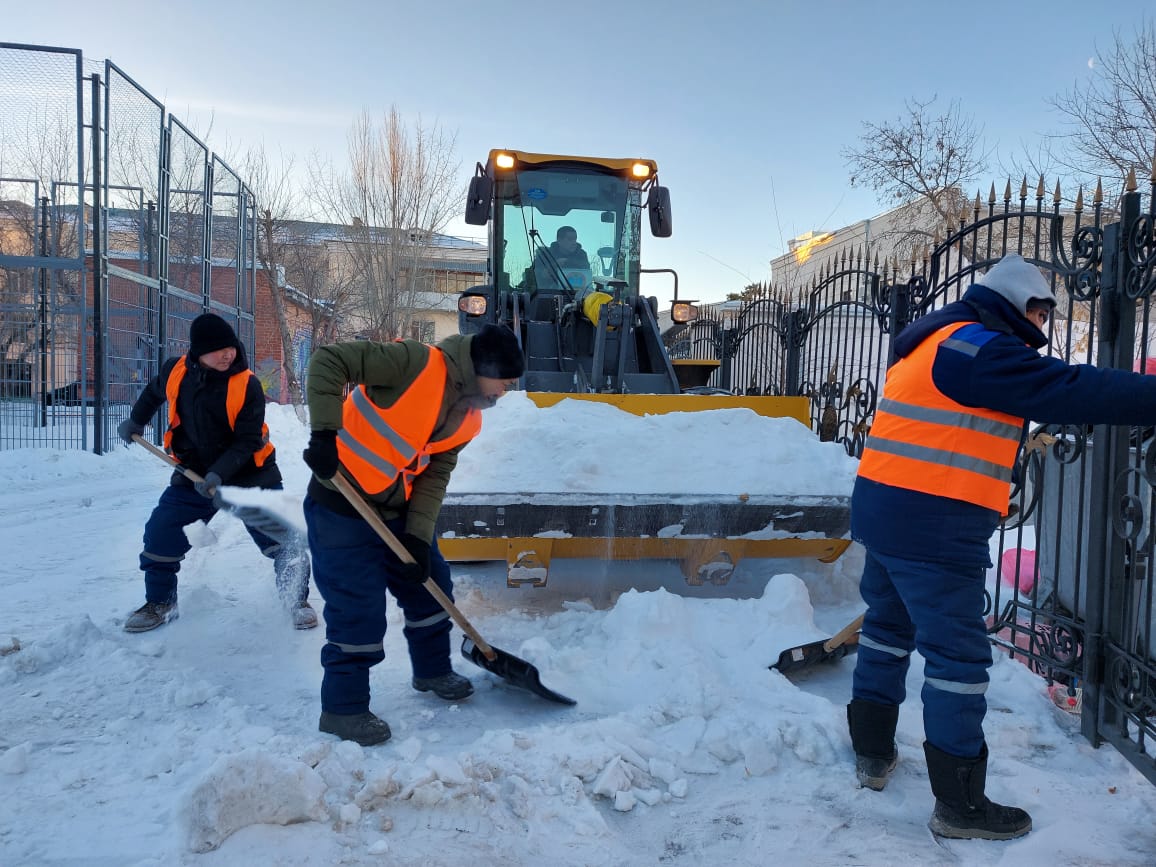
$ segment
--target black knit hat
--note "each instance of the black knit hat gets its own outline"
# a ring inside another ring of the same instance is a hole
[[[522,353],[516,337],[509,328],[493,324],[487,324],[477,333],[472,336],[470,344],[470,354],[476,375],[496,379],[517,379],[524,373],[524,363]]]
[[[190,325],[190,342],[188,354],[192,359],[197,359],[206,354],[229,347],[239,348],[239,341],[231,326],[220,316],[210,313],[200,314]]]

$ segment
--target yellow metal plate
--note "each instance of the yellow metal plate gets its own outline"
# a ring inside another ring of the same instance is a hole
[[[486,561],[514,562],[522,555],[540,545],[549,548],[549,559],[567,558],[616,560],[668,559],[677,560],[704,556],[704,548],[728,554],[735,563],[745,559],[778,558],[814,558],[824,562],[834,562],[850,544],[850,540],[826,538],[806,539],[794,537],[768,540],[732,539],[622,538],[539,538],[529,537],[507,538],[456,538],[438,538],[438,547],[445,559],[453,562]]]
[[[680,412],[698,412],[716,409],[749,409],[762,416],[792,418],[809,428],[810,424],[810,403],[807,397],[737,396],[727,395],[665,394],[582,394],[531,392],[526,394],[538,407],[550,407],[565,399],[584,400],[612,405],[623,411],[641,416]]]

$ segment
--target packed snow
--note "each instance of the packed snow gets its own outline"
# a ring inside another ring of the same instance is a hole
[[[193,548],[182,567],[179,619],[150,634],[126,635],[122,621],[144,598],[137,562],[143,526],[171,471],[142,447],[116,448],[108,455],[48,449],[0,450],[3,624],[0,628],[0,865],[173,865],[579,865],[952,864],[1149,865],[1156,854],[1156,789],[1109,747],[1094,750],[1027,667],[1000,656],[993,667],[986,731],[992,754],[987,791],[994,798],[1029,810],[1035,830],[1017,842],[936,841],[925,826],[932,804],[922,755],[921,661],[914,659],[898,732],[900,764],[885,792],[857,789],[845,717],[854,657],[788,678],[768,668],[785,648],[827,637],[861,613],[856,587],[862,556],[856,545],[835,564],[789,560],[741,564],[732,582],[737,599],[687,596],[676,564],[571,563],[568,587],[618,585],[605,598],[541,589],[508,589],[498,564],[458,564],[454,569],[459,607],[489,641],[537,666],[546,685],[578,700],[568,708],[511,687],[455,654],[455,667],[474,680],[478,693],[457,705],[412,690],[398,611],[391,605],[386,660],[372,672],[372,709],[391,723],[393,740],[368,749],[318,733],[321,629],[295,632],[276,597],[271,567],[230,514],[188,529]],[[483,434],[464,451],[453,481],[454,491],[520,490],[734,492],[847,496],[855,466],[837,444],[817,442],[802,424],[737,410],[640,418],[571,400],[540,410],[516,392],[485,413]],[[309,478],[300,456],[309,432],[290,409],[269,405],[268,418],[289,494],[299,500]]]

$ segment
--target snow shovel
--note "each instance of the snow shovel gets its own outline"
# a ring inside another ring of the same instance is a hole
[[[817,664],[837,660],[858,650],[858,634],[865,616],[861,615],[830,638],[787,649],[781,653],[777,662],[769,667],[784,674],[797,671]]]
[[[231,504],[222,498],[219,492],[214,489],[212,498],[215,508],[229,512],[241,520],[248,526],[264,534],[280,544],[285,545],[296,532],[277,517],[257,507]],[[183,466],[170,455],[135,433],[132,439],[189,479],[194,482],[202,482],[203,478],[195,472]]]
[[[539,671],[532,664],[488,644],[431,577],[422,584],[466,635],[461,648],[462,655],[478,666],[497,675],[516,687],[522,688],[550,701],[566,705],[575,705],[576,701],[547,688],[541,683]],[[413,563],[413,558],[376,512],[360,495],[340,472],[330,480],[401,561],[408,564]]]

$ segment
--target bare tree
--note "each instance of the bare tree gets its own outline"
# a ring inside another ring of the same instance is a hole
[[[843,149],[842,154],[850,170],[850,185],[870,188],[876,192],[882,205],[893,207],[918,203],[925,206],[934,226],[913,226],[896,239],[896,247],[912,249],[918,243],[926,244],[937,231],[944,233],[958,216],[967,200],[966,190],[987,169],[988,155],[983,147],[982,132],[970,117],[962,114],[960,104],[954,100],[944,113],[933,116],[929,111],[935,101],[935,97],[925,102],[912,99],[905,102],[906,112],[894,120],[880,123],[864,122],[858,146]]]
[[[294,364],[294,345],[286,311],[285,289],[287,285],[285,263],[289,240],[286,225],[289,216],[296,208],[295,192],[289,179],[293,158],[286,159],[283,154],[278,167],[273,167],[263,146],[250,149],[244,160],[244,173],[255,196],[257,212],[257,257],[269,283],[273,311],[281,345],[282,369],[292,405],[302,404],[302,392]]]
[[[1099,176],[1123,182],[1131,169],[1150,169],[1156,154],[1156,22],[1146,21],[1135,32],[1133,40],[1129,42],[1116,33],[1110,51],[1097,51],[1091,65],[1093,76],[1086,84],[1077,84],[1067,93],[1050,100],[1071,128],[1069,132],[1052,137],[1057,144],[1055,160],[1086,182]]]
[[[361,321],[356,331],[379,340],[408,335],[415,310],[431,309],[435,287],[429,261],[436,255],[435,236],[443,230],[465,197],[458,178],[459,163],[454,157],[456,137],[437,126],[425,126],[420,118],[408,129],[396,107],[391,107],[378,124],[366,112],[356,121],[349,135],[348,169],[342,171],[316,161],[311,168],[311,185],[320,207],[335,225],[342,227],[342,249]]]

